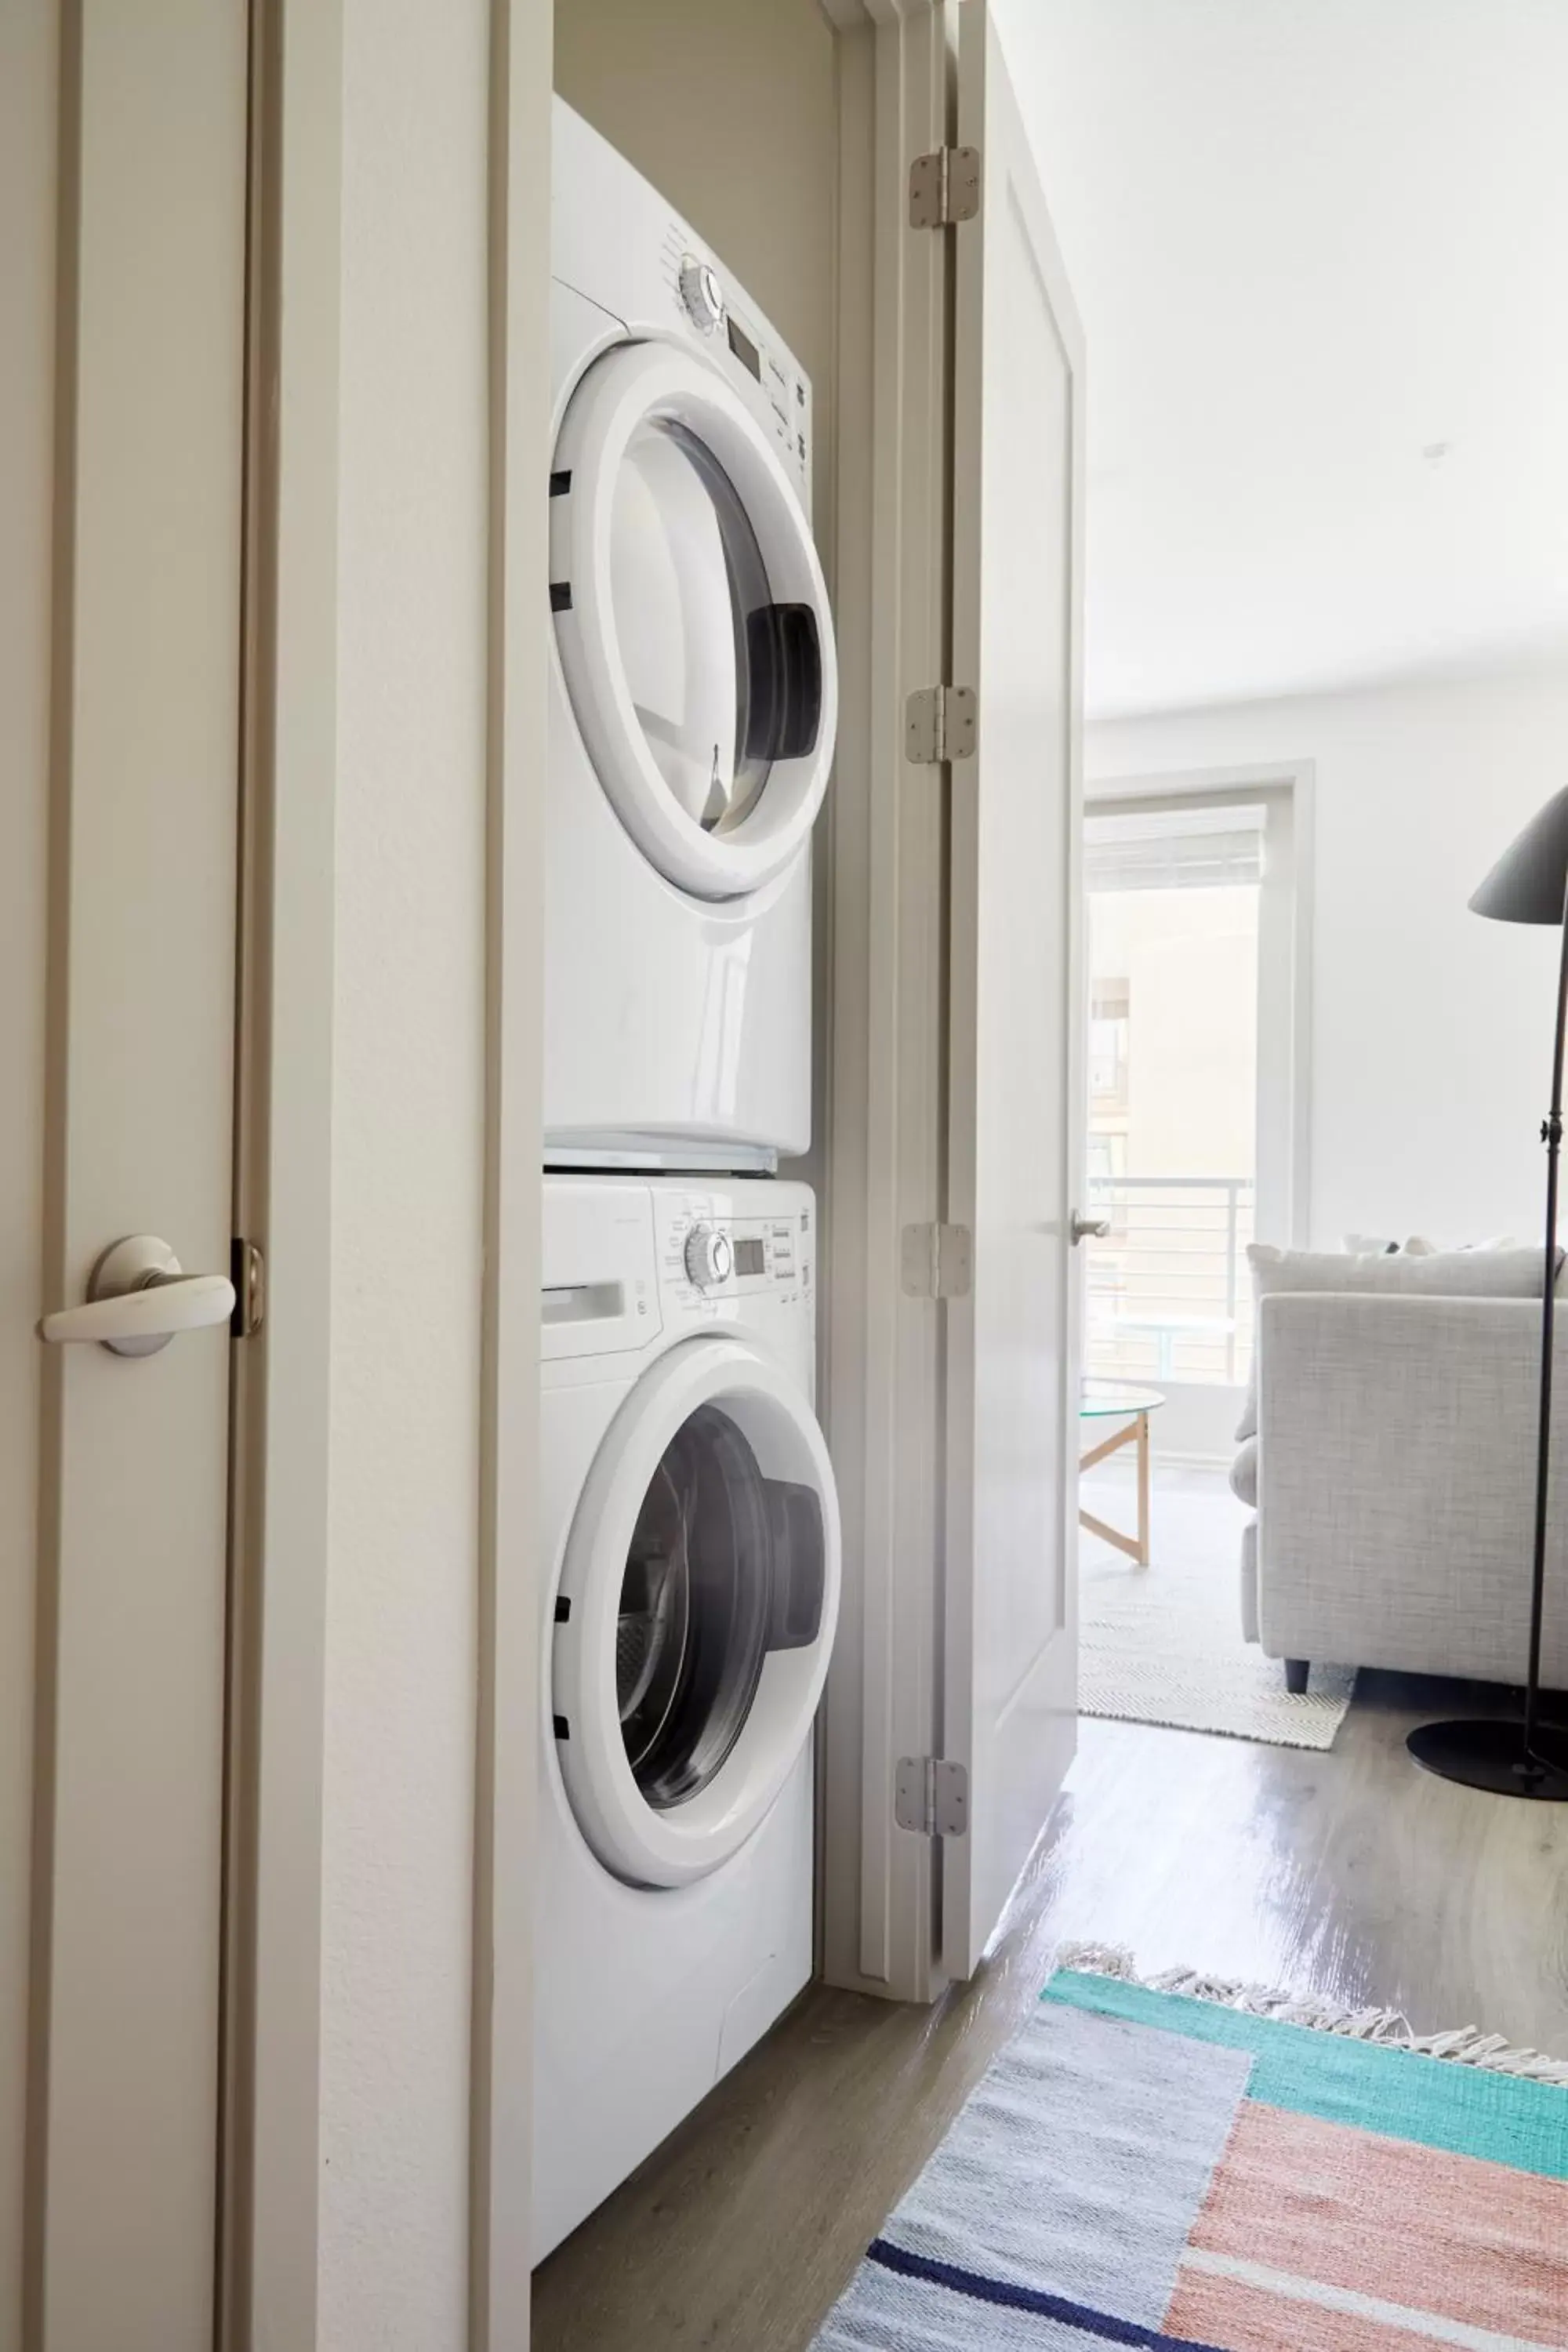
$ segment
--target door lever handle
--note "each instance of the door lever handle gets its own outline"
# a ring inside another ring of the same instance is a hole
[[[176,1334],[230,1323],[237,1296],[227,1275],[185,1275],[169,1245],[153,1235],[134,1235],[117,1242],[99,1258],[89,1279],[87,1303],[49,1313],[38,1323],[39,1337],[51,1344],[98,1343],[122,1356],[144,1356],[159,1351]]]
[[[1070,1225],[1070,1240],[1075,1246],[1090,1238],[1102,1239],[1109,1236],[1110,1230],[1110,1218],[1091,1218],[1074,1213]]]

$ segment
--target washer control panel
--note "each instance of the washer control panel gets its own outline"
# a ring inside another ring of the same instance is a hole
[[[714,1288],[728,1281],[735,1270],[735,1254],[731,1237],[725,1228],[696,1223],[688,1233],[683,1250],[684,1266],[689,1278],[700,1291]]]
[[[800,1203],[802,1188],[791,1187],[774,1214],[759,1213],[748,1201],[745,1213],[736,1213],[739,1204],[723,1192],[687,1191],[673,1185],[656,1193],[658,1272],[667,1311],[704,1320],[721,1316],[726,1305],[766,1296],[782,1303],[810,1297],[814,1272],[813,1209]],[[754,1192],[765,1189],[759,1184],[747,1187]]]

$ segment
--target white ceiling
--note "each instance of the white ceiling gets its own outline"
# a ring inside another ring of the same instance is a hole
[[[1091,716],[1125,715],[1544,657],[1568,647],[1568,0],[994,0],[1088,335],[1089,401],[1088,699]]]

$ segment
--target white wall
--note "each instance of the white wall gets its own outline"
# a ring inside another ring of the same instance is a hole
[[[1568,669],[1555,669],[1201,709],[1090,728],[1085,764],[1089,785],[1114,777],[1301,760],[1316,763],[1310,1229],[1317,1246],[1337,1246],[1347,1229],[1460,1241],[1505,1231],[1533,1237],[1543,1210],[1543,1164],[1537,1135],[1549,1082],[1555,934],[1485,921],[1467,912],[1468,897],[1520,826],[1568,777]]]
[[[331,1518],[324,1804],[321,2345],[444,2352],[467,2341],[468,2075],[477,1632],[484,1015],[487,122],[489,22],[486,0],[345,0],[344,74]]]

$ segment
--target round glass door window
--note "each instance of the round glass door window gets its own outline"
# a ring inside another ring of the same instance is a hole
[[[827,594],[804,508],[764,426],[713,368],[693,354],[654,342],[620,345],[592,362],[570,399],[556,442],[551,476],[550,593],[563,682],[578,731],[603,788],[633,839],[667,879],[703,898],[721,899],[752,893],[785,870],[807,837],[827,785],[837,718],[837,668]]]
[[[667,1447],[645,1495],[626,1554],[616,1624],[616,1687],[622,1741],[637,1789],[649,1805],[661,1811],[682,1805],[709,1786],[731,1754],[751,1714],[769,1652],[808,1646],[818,1639],[823,1612],[826,1558],[821,1501],[810,1487],[764,1476],[745,1433],[720,1407],[705,1403],[689,1415]]]
[[[699,435],[677,417],[655,414],[631,434],[616,478],[612,509],[611,575],[615,625],[630,698],[653,761],[677,806],[708,835],[721,838],[737,832],[754,810],[776,761],[805,756],[815,745],[821,715],[821,664],[815,617],[808,605],[775,604],[756,532],[730,476]]]

